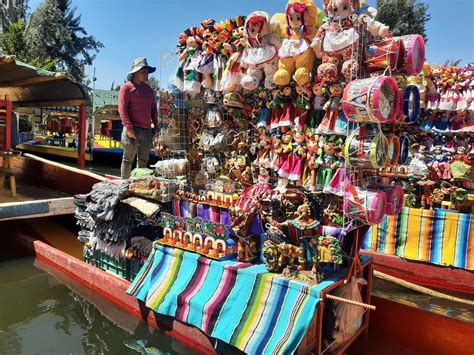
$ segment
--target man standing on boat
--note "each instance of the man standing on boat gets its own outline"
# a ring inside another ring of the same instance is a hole
[[[153,90],[148,83],[148,74],[153,72],[157,69],[148,65],[146,58],[141,57],[134,60],[130,71],[127,78],[128,81],[120,88],[118,108],[124,127],[122,134],[121,141],[123,149],[123,154],[121,168],[121,179],[129,179],[132,165],[136,155],[138,157],[137,168],[146,168],[148,163],[149,153],[152,147],[153,135],[158,132],[158,127],[157,116],[158,118],[157,104]],[[154,128],[150,127],[153,122]]]

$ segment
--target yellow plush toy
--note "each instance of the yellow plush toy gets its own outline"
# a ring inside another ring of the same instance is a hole
[[[272,17],[271,22],[275,32],[279,34],[283,39],[282,45],[279,51],[279,62],[278,69],[273,78],[276,85],[283,86],[288,85],[291,80],[293,75],[297,84],[303,86],[310,82],[315,59],[315,55],[310,46],[313,39],[320,25],[323,21],[325,17],[323,12],[314,5],[313,0],[289,0],[286,9],[285,14],[281,13],[276,14]]]

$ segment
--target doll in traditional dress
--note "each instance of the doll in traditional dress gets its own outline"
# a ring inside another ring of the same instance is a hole
[[[298,130],[304,131],[306,127],[309,114],[311,99],[311,87],[309,83],[305,85],[297,85],[295,90],[297,95],[295,105],[295,117],[294,122]]]
[[[322,121],[324,117],[325,113],[324,106],[327,101],[327,92],[325,83],[323,79],[319,77],[317,77],[312,87],[313,98],[312,103],[312,108],[309,115],[308,124],[308,128],[313,132],[311,133],[316,133],[316,129]]]
[[[281,114],[278,123],[279,127],[286,127],[284,128],[292,127],[294,123],[295,113],[294,94],[292,86],[289,85],[284,87],[279,95],[277,95],[277,101],[281,110]]]
[[[342,108],[342,97],[344,90],[344,84],[341,82],[334,82],[329,86],[329,90],[330,98],[326,103],[323,108],[325,111],[325,115],[322,122],[320,124],[317,129],[317,134],[331,134],[335,132],[335,128],[337,120]]]

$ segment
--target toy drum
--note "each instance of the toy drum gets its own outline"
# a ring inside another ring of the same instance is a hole
[[[370,73],[384,70],[388,68],[395,70],[402,66],[405,50],[403,41],[396,38],[392,38],[387,40],[374,42],[368,45],[365,54],[366,69]]]
[[[408,160],[409,152],[409,139],[405,136],[403,135],[399,137],[400,143],[400,152],[398,160],[398,163],[401,165],[406,164]]]
[[[422,70],[425,59],[425,44],[423,36],[414,34],[416,35],[407,35],[398,37],[394,37],[394,39],[398,39],[402,41],[404,46],[403,64],[400,70],[410,76],[414,76],[420,74]]]
[[[347,84],[344,91],[342,107],[345,115],[350,121],[359,122],[387,122],[393,114],[396,109],[396,104],[398,92],[398,86],[394,78],[386,76],[379,76],[377,77],[369,78],[352,81]]]
[[[398,162],[400,154],[400,141],[398,137],[396,136],[391,136],[387,137],[388,144],[387,155],[386,167],[394,166],[398,164]]]
[[[382,220],[384,216],[384,212],[386,205],[386,196],[383,192],[371,191],[350,185],[348,189],[344,203],[344,211],[349,218],[361,221],[366,224],[379,224]]]
[[[398,185],[387,185],[375,184],[371,187],[376,190],[384,193],[386,198],[385,213],[388,215],[398,215],[403,207],[404,201],[404,191],[402,187]]]
[[[404,94],[403,107],[403,112],[405,115],[405,121],[408,123],[415,122],[419,116],[420,110],[420,96],[418,87],[413,85],[407,86]]]
[[[381,168],[385,166],[387,160],[388,144],[386,137],[382,134],[371,136],[361,137],[358,131],[354,131],[347,139],[344,152],[349,166],[372,168]]]
[[[392,116],[390,116],[389,121],[392,122],[398,122],[403,116],[403,110],[404,98],[403,94],[401,90],[398,90],[395,107],[396,107]]]

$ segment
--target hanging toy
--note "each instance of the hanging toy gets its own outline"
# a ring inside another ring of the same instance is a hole
[[[272,33],[269,16],[266,12],[260,11],[255,11],[248,16],[245,22],[244,29],[244,36],[246,40],[246,45],[243,51],[242,60],[243,66],[247,67],[246,74],[242,77],[241,84],[245,90],[253,91],[257,89],[265,74],[264,87],[271,90],[274,87],[273,76],[278,67],[278,53],[281,43],[278,37]]]

